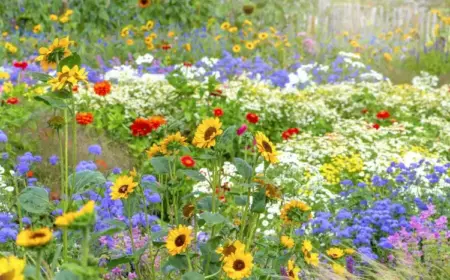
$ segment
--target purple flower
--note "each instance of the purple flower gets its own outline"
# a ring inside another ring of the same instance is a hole
[[[155,183],[157,181],[155,176],[151,175],[143,175],[142,179],[141,180],[142,182]]]
[[[95,145],[97,144],[93,145],[92,145],[88,147],[88,152],[91,154],[100,156],[102,153],[102,149],[100,145]]]
[[[27,225],[31,225],[32,223],[31,219],[28,217],[23,217],[22,220],[23,223]]]
[[[7,160],[9,158],[9,154],[7,152],[3,152],[2,154],[2,158],[3,160]]]
[[[57,165],[59,160],[58,156],[56,155],[52,155],[51,157],[50,155],[49,162],[52,166],[53,166]]]
[[[0,131],[0,143],[4,143],[8,142],[8,138],[6,134],[1,130]]]
[[[114,167],[112,170],[112,173],[117,175],[118,174],[119,174],[123,171],[118,167]]]

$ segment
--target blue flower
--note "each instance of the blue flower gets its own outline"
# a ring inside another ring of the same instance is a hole
[[[59,159],[57,155],[52,155],[51,157],[50,155],[49,162],[52,166],[54,166],[58,163]]]
[[[8,138],[6,134],[1,130],[0,131],[0,143],[4,143],[8,142]]]
[[[2,154],[2,158],[3,160],[7,160],[9,158],[9,154],[7,152],[3,152]]]
[[[123,171],[118,167],[114,167],[112,170],[112,173],[117,175],[118,174],[119,174]]]
[[[155,176],[151,175],[143,175],[142,179],[140,180],[143,182],[155,183],[157,181]]]
[[[347,180],[342,180],[341,183],[342,185],[347,186],[353,186],[353,182],[351,180],[345,179]]]
[[[31,218],[27,217],[23,217],[22,220],[23,223],[27,225],[31,225],[32,223]]]
[[[88,151],[90,154],[97,155],[101,155],[102,153],[102,149],[100,145],[95,145],[97,144],[93,145],[92,145],[88,147]]]

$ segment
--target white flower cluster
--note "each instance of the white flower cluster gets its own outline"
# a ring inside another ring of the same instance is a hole
[[[433,88],[437,87],[439,80],[440,79],[436,76],[432,75],[427,72],[423,71],[421,71],[419,76],[413,77],[412,82],[413,86],[419,89],[424,91],[433,89]]]
[[[210,182],[212,181],[213,172],[206,168],[203,168],[198,171],[207,179],[199,182],[193,186],[193,192],[195,197],[199,197],[202,194],[206,194],[211,193],[211,186]],[[232,178],[237,178],[240,176],[236,173],[237,171],[236,167],[232,163],[228,162],[224,162],[224,164],[222,168],[220,178],[222,188],[223,187],[229,188],[233,186]]]

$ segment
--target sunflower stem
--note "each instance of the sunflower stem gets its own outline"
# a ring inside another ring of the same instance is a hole
[[[189,254],[190,253],[186,253],[186,256],[188,264],[189,271],[190,271],[194,270],[192,268],[191,260]]]
[[[87,227],[86,226],[83,230],[83,246],[82,251],[82,264],[84,268],[86,268],[88,267],[89,249],[89,228]]]
[[[40,269],[41,271],[41,263],[42,255],[42,251],[40,248],[37,253],[36,265],[35,272],[35,278],[36,280],[40,280],[41,276]]]

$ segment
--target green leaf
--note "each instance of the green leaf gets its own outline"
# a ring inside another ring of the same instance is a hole
[[[29,72],[33,79],[44,82],[45,83],[49,81],[49,80],[53,78],[53,77],[47,74],[38,72]]]
[[[77,275],[68,270],[63,270],[59,272],[55,275],[55,276],[54,280],[76,280],[80,279]]]
[[[176,255],[168,258],[168,261],[164,264],[162,270],[163,268],[164,273],[168,273],[174,270],[172,269],[175,268],[179,270],[186,269],[187,267],[187,260],[185,256],[183,255]]]
[[[219,213],[215,213],[205,212],[199,215],[200,219],[201,219],[205,220],[206,224],[213,225],[217,224],[221,224],[225,222],[226,220],[226,218],[220,214]]]
[[[204,197],[197,202],[197,206],[199,210],[208,211],[212,211],[212,198],[211,196],[207,196],[205,197]],[[216,198],[215,197],[216,203],[216,205],[218,205],[220,201]]]
[[[185,273],[182,277],[182,280],[203,280],[205,279],[203,275],[193,271]]]
[[[63,99],[52,97],[54,96],[46,95],[42,95],[38,96],[35,96],[34,98],[35,100],[40,101],[53,108],[62,109],[67,108],[68,106],[64,101]]]
[[[258,192],[254,193],[253,198],[253,202],[251,206],[251,211],[257,213],[263,213],[265,210],[266,203],[266,199],[265,188],[261,188]]]
[[[238,196],[234,196],[234,200],[236,204],[236,205],[241,206],[245,206],[247,203],[247,195],[236,195]]]
[[[117,233],[121,232],[125,229],[117,227],[113,227],[106,230],[99,232],[94,233],[92,236],[92,240],[96,240],[102,236],[112,236]]]
[[[233,141],[237,135],[236,132],[236,126],[231,126],[227,128],[221,136],[218,142],[218,145],[221,146],[226,146],[232,144]]]
[[[165,173],[169,173],[170,169],[169,166],[169,162],[167,158],[165,157],[154,157],[151,159],[151,163],[156,173],[161,174]]]
[[[35,214],[41,214],[46,213],[50,206],[49,200],[49,196],[47,192],[44,188],[36,187],[26,187],[19,196],[18,200],[20,203],[21,208],[28,212]]]
[[[119,265],[133,262],[133,256],[123,256],[115,259],[111,259],[107,264],[107,266],[110,270],[111,269],[118,266]]]
[[[161,191],[161,187],[157,184],[159,183],[154,182],[142,181],[141,184],[142,187],[146,189],[150,189],[153,193],[159,193]]]
[[[87,171],[82,171],[71,174],[68,179],[70,185],[74,193],[74,194],[82,192],[85,188],[105,184],[106,180],[106,179],[102,173],[97,171],[85,170]],[[76,183],[73,185],[74,181]]]
[[[207,178],[198,171],[197,170],[181,169],[177,171],[177,172],[190,178],[197,181],[205,181],[206,179]]]
[[[107,12],[103,9],[102,8],[99,12],[99,14],[98,14],[100,18],[106,21],[109,21],[109,16]]]
[[[240,158],[234,158],[234,165],[236,166],[238,174],[242,175],[244,178],[249,179],[251,178],[253,174],[253,170],[251,166],[244,160]]]
[[[81,64],[81,58],[77,53],[73,53],[73,54],[65,58],[60,61],[57,68],[59,73],[61,71],[63,67],[64,66],[69,66],[67,67],[72,68],[76,65],[80,66]]]

